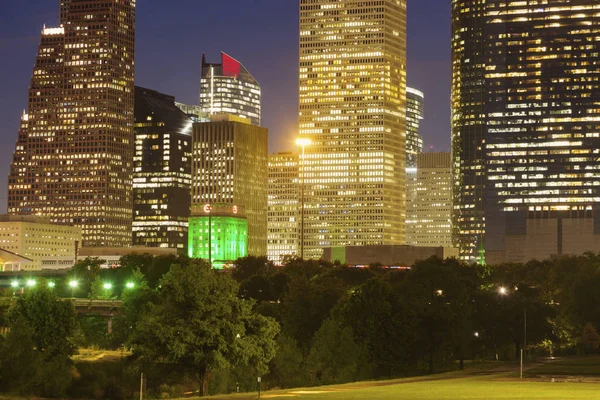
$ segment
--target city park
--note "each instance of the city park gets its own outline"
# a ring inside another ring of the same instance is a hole
[[[598,288],[600,280],[600,255],[589,255],[531,262],[524,265],[472,266],[453,260],[428,259],[418,262],[407,270],[391,270],[374,264],[368,268],[354,268],[314,260],[288,259],[283,267],[277,267],[263,258],[248,257],[236,261],[234,268],[223,272],[212,269],[204,262],[181,256],[124,256],[120,268],[101,269],[102,260],[85,259],[60,276],[24,276],[5,279],[0,304],[0,392],[8,396],[80,398],[140,398],[162,398],[173,398],[208,395],[223,399],[245,399],[260,398],[339,399],[367,398],[454,399],[594,399],[600,374]]]

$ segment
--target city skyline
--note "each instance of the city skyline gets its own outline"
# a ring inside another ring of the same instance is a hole
[[[229,0],[200,5],[194,1],[178,0],[181,6],[158,11],[164,3],[150,0],[137,5],[136,84],[175,96],[178,101],[190,104],[198,104],[201,53],[205,52],[211,61],[222,51],[228,52],[243,62],[263,87],[263,125],[270,130],[269,152],[292,150],[297,128],[298,3],[291,0]],[[426,108],[427,119],[422,122],[426,152],[434,145],[436,151],[448,151],[450,139],[448,100],[450,87],[450,45],[450,20],[449,5],[440,0],[408,0],[408,84],[424,92],[429,99]],[[54,2],[31,0],[25,8],[19,0],[8,0],[5,9],[6,22],[0,29],[0,48],[11,62],[3,64],[0,86],[8,95],[0,99],[0,115],[4,122],[0,137],[5,153],[0,153],[7,161],[0,165],[0,210],[5,209],[8,163],[16,140],[21,112],[27,108],[26,93],[36,49],[39,43],[39,34],[44,24],[50,26],[58,22],[58,13]],[[197,33],[194,13],[187,10],[202,8],[203,24],[202,34]],[[165,15],[158,29],[152,17],[159,12]],[[249,29],[255,29],[252,35],[240,34]]]

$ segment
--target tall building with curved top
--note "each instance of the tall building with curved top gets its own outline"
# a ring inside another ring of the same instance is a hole
[[[459,200],[475,193],[475,202],[458,203],[458,238],[472,238],[478,231],[484,239],[474,246],[466,240],[462,242],[463,255],[474,255],[472,250],[482,248],[473,257],[488,262],[520,262],[596,250],[600,244],[600,43],[600,4],[595,0],[561,0],[527,1],[488,0],[454,2],[454,59],[455,65],[453,109],[455,171],[459,179],[455,182]],[[475,174],[468,175],[474,165]]]
[[[200,93],[200,106],[203,112],[211,115],[218,114],[230,114],[250,120],[252,125],[261,126],[261,86],[245,67],[237,60],[222,51],[220,64],[214,63],[207,63],[205,55],[202,55],[202,71]]]
[[[134,80],[135,0],[60,0],[60,23],[58,27],[43,29],[28,95],[28,111],[23,115],[9,176],[8,199],[8,213],[19,215],[35,215],[49,218],[53,223],[76,225],[82,227],[83,246],[127,246],[131,245],[133,156],[134,150]]]
[[[406,0],[300,0],[299,132],[301,137],[312,141],[299,161],[299,169],[305,182],[304,243],[305,258],[319,258],[326,247],[336,247],[393,244],[405,244],[406,150]]]
[[[424,117],[424,101],[425,101],[423,92],[407,86],[406,93],[407,110],[406,114],[406,168],[417,168],[417,157],[423,150],[423,138],[420,132],[420,127],[421,121]]]

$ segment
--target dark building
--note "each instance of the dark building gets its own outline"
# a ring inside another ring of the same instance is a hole
[[[483,235],[484,229],[483,204],[484,171],[483,150],[484,139],[483,82],[485,67],[483,56],[483,17],[485,0],[452,0],[452,82],[451,103],[452,115],[451,119],[452,139],[453,202],[452,225],[453,246],[459,248],[461,259],[475,263],[483,246]]]
[[[475,54],[455,54],[456,62],[476,65],[473,75],[455,75],[455,86],[467,86],[480,90],[483,113],[477,113],[472,100],[461,98],[462,111],[475,117],[476,122],[456,131],[455,141],[468,149],[473,143],[462,143],[462,133],[483,125],[483,138],[479,144],[483,149],[483,184],[477,182],[478,190],[483,187],[483,207],[484,229],[483,243],[487,262],[513,261],[518,262],[566,254],[579,254],[597,249],[600,244],[600,60],[600,5],[596,0],[550,0],[533,6],[528,2],[514,2],[503,0],[487,0],[483,2],[466,1],[482,5],[464,13],[479,12],[471,19],[484,22],[479,37],[474,30],[470,35]],[[463,157],[467,152],[458,153],[461,166],[470,160]],[[469,231],[469,224],[463,220],[459,230]],[[457,35],[463,32],[457,24],[454,31]],[[460,7],[454,7],[455,14],[461,11]],[[483,80],[479,75],[483,66]]]
[[[82,227],[83,246],[127,246],[131,245],[133,160],[134,146],[134,55],[135,33],[135,0],[60,0],[60,20],[57,28],[43,28],[28,95],[28,111],[23,115],[9,176],[8,195],[8,214],[46,216],[54,223],[76,225]]]
[[[134,162],[135,167],[133,188],[134,196],[133,239],[134,246],[176,248],[183,253],[187,247],[188,218],[190,213],[191,153],[191,135],[193,121],[175,105],[175,98],[152,90],[136,87],[135,98],[135,144],[136,148]]]

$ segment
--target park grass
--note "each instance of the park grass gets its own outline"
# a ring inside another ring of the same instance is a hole
[[[383,400],[391,399],[414,400],[560,400],[587,400],[600,399],[600,383],[585,383],[561,380],[553,382],[543,376],[560,375],[575,376],[579,370],[589,377],[591,372],[600,369],[600,357],[593,358],[577,358],[556,360],[551,363],[537,366],[531,370],[529,379],[519,379],[517,364],[492,364],[479,366],[463,371],[456,371],[442,374],[383,381],[361,382],[339,385],[263,392],[261,399],[288,400]],[[215,400],[248,400],[257,398],[256,393],[218,396],[210,397]]]
[[[422,381],[383,385],[379,382],[371,382],[334,386],[319,387],[268,392],[263,393],[260,399],[339,400],[385,400],[389,399],[426,400],[548,400],[556,399],[575,400],[590,400],[600,398],[600,384],[574,383],[558,383],[512,380],[499,380],[477,377],[444,380]],[[247,400],[256,398],[256,394],[241,394],[237,395],[210,397],[214,399],[232,399]]]

